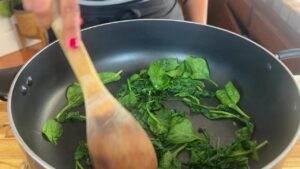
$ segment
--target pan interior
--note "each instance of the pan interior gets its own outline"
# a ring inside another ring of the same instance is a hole
[[[222,85],[231,80],[236,84],[241,94],[241,106],[251,115],[256,126],[254,137],[260,142],[268,139],[269,143],[260,153],[260,158],[259,162],[251,161],[251,168],[261,168],[266,165],[279,155],[288,145],[297,131],[299,123],[299,95],[297,88],[289,74],[281,64],[268,53],[252,43],[232,34],[211,27],[182,22],[154,20],[122,22],[97,27],[84,31],[83,37],[97,69],[103,71],[114,71],[123,70],[124,72],[122,80],[113,84],[109,88],[112,93],[116,92],[125,81],[128,76],[148,66],[153,60],[169,57],[183,59],[189,55],[205,57],[210,65],[212,79]],[[41,135],[42,124],[50,117],[54,117],[65,102],[65,92],[68,85],[76,80],[73,74],[56,42],[44,50],[25,67],[16,82],[12,95],[11,105],[13,121],[20,136],[35,154],[55,168],[74,168],[73,154],[76,146],[80,140],[85,140],[85,129],[83,124],[65,124],[62,138],[57,146],[52,145],[43,139]],[[237,127],[228,121],[211,121],[199,116],[192,119],[197,127],[206,128],[215,138],[219,137],[223,143],[230,142]],[[25,95],[20,92],[21,85],[29,88]],[[33,80],[33,84],[28,87],[26,82],[29,75]],[[181,109],[181,105],[176,105]]]

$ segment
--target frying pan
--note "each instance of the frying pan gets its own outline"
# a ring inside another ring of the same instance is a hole
[[[183,59],[189,55],[205,57],[210,65],[212,78],[220,84],[223,85],[230,80],[236,84],[241,93],[241,105],[253,119],[256,126],[254,138],[260,142],[268,139],[269,144],[259,152],[260,160],[250,162],[251,168],[270,168],[278,166],[296,142],[299,131],[300,117],[300,102],[299,91],[290,71],[278,60],[276,56],[257,44],[241,36],[216,27],[200,25],[182,21],[160,20],[133,20],[106,24],[89,28],[82,32],[83,39],[95,65],[100,71],[112,71],[123,70],[124,72],[122,80],[109,86],[110,92],[115,93],[125,81],[128,76],[148,66],[151,61],[161,58],[174,58]],[[84,124],[67,124],[64,129],[64,134],[59,144],[55,147],[43,139],[41,135],[41,127],[47,119],[53,117],[64,104],[65,100],[65,92],[68,85],[76,80],[57,42],[54,42],[41,51],[26,64],[22,68],[15,78],[10,90],[8,104],[11,125],[15,135],[26,153],[32,168],[74,168],[73,161],[73,155],[75,148],[79,141],[85,139],[85,129]],[[229,121],[212,121],[199,117],[191,120],[200,127],[205,128],[214,136],[218,137],[225,143],[232,140],[236,127]],[[293,51],[295,56],[298,51]]]

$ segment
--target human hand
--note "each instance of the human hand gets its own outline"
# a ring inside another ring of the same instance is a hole
[[[80,11],[79,6],[77,0],[57,0],[59,3],[59,10],[63,23],[63,35],[64,35],[63,39],[65,46],[69,47],[71,49],[75,49],[79,46],[79,41],[81,38],[80,30],[80,26],[82,21],[80,15]],[[40,24],[45,27],[49,27],[52,21],[53,9],[53,1],[55,0],[23,0],[23,4],[25,9],[29,11],[31,11],[35,13]]]

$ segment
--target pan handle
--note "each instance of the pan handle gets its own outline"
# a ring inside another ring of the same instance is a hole
[[[299,58],[300,58],[300,48],[297,48],[293,49],[283,50],[276,53],[275,56],[282,61],[290,59]],[[300,90],[300,75],[294,75],[294,77],[298,84]]]
[[[0,69],[0,100],[5,101],[7,101],[7,97],[9,90],[11,84],[15,76],[22,66],[19,66],[15,67],[8,68],[2,69]]]
[[[296,49],[292,49],[284,50],[280,51],[275,54],[278,58],[278,59],[283,60],[295,58],[300,58],[300,48],[294,48]]]

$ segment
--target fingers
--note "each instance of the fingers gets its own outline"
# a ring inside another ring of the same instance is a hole
[[[39,22],[42,26],[48,27],[50,24],[52,20],[52,0],[23,0],[24,8],[27,10],[31,11],[35,13]]]
[[[80,26],[81,22],[79,4],[78,6],[77,0],[61,0],[59,1],[60,5],[60,9],[59,9],[61,17],[63,21],[63,35],[64,33],[63,41],[66,47],[69,47],[70,49],[74,49],[78,47],[80,39],[81,39],[80,30]],[[52,19],[52,14],[53,10],[52,5],[53,5],[52,0],[23,0],[24,8],[35,13],[41,25],[48,27],[51,23]]]
[[[79,46],[79,42],[81,38],[80,31],[80,26],[81,22],[80,15],[80,10],[78,5],[77,0],[60,0],[60,10],[61,16],[63,20],[63,29],[64,35],[63,40],[66,46],[70,48],[71,49],[75,49]]]

